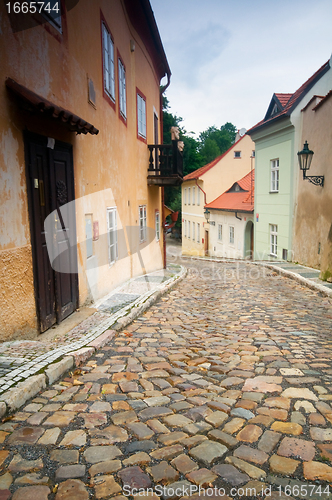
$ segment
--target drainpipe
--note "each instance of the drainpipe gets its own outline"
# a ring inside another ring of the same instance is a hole
[[[162,185],[161,190],[161,198],[162,210],[161,223],[163,238],[163,266],[165,270],[166,268],[167,263],[166,260],[166,246],[165,215],[164,192],[164,188]],[[160,88],[160,108],[161,122],[160,124],[162,125],[163,122],[162,95],[166,90],[170,84],[170,73],[167,72],[167,81],[166,85]],[[163,142],[163,125],[162,127],[161,125],[161,145]]]
[[[162,187],[161,189],[161,193],[162,213],[162,222],[161,227],[162,225],[163,243],[163,266],[165,270],[166,268],[166,239],[165,220],[165,214],[164,195],[164,187]]]
[[[204,196],[204,205],[206,205],[206,194],[204,190],[198,185],[198,182],[196,178],[195,181],[195,182],[198,188],[203,192]]]
[[[235,216],[237,219],[242,221],[242,218],[238,217],[237,212],[235,212]]]

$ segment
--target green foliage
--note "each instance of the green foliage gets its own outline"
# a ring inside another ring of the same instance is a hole
[[[221,152],[216,141],[213,139],[209,137],[207,137],[201,145],[199,150],[202,158],[204,159],[204,164],[207,164],[211,162],[216,158],[221,155]]]
[[[204,164],[210,163],[212,161],[218,156],[222,154],[228,150],[234,142],[236,134],[236,130],[235,126],[228,122],[219,129],[217,127],[213,126],[208,127],[205,131],[201,132],[199,136],[199,151],[204,160]]]

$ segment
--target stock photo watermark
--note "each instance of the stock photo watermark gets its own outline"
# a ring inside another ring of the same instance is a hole
[[[283,486],[279,485],[273,492],[271,485],[267,486],[264,483],[260,488],[241,486],[232,488],[227,492],[225,488],[221,487],[212,487],[204,488],[195,484],[174,486],[157,485],[153,488],[132,488],[128,485],[123,486],[123,495],[127,497],[131,496],[136,497],[145,497],[156,495],[163,498],[179,498],[192,496],[206,498],[224,497],[229,494],[232,497],[249,497],[253,498],[258,497],[271,497],[273,493],[277,493],[279,496],[309,498],[314,496],[324,498],[329,497],[331,493],[329,485],[317,485],[301,483]]]

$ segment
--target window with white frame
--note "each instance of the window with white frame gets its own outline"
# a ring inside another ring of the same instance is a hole
[[[197,243],[200,243],[200,223],[197,223]]]
[[[232,245],[234,245],[235,238],[234,240],[235,235],[235,231],[234,226],[229,226],[229,243]]]
[[[188,221],[188,237],[190,240],[190,221]]]
[[[187,222],[188,221],[184,220],[184,237],[187,237]]]
[[[241,158],[241,151],[234,151],[234,158]]]
[[[271,166],[271,192],[279,192],[279,159],[274,159],[276,160],[271,160],[270,164]]]
[[[146,205],[143,205],[139,206],[139,235],[140,243],[146,241],[147,233],[147,216]]]
[[[201,205],[200,204],[200,190],[198,187],[197,192],[197,206]]]
[[[189,186],[188,191],[188,205],[192,204],[191,203],[191,189]]]
[[[195,222],[192,222],[192,240],[195,241]]]
[[[122,117],[126,119],[126,73],[124,65],[120,58],[118,58],[118,66],[119,88],[119,103],[120,113]]]
[[[218,241],[222,241],[222,224],[218,224]]]
[[[117,260],[118,256],[118,248],[117,225],[117,209],[114,207],[110,208],[107,208],[107,222],[108,242],[109,260],[109,264],[113,264]]]
[[[187,202],[187,188],[184,188],[184,203],[186,206]]]
[[[195,205],[195,187],[193,187],[192,190],[192,204]]]
[[[111,35],[106,27],[104,23],[102,23],[102,30],[103,52],[103,61],[104,83],[104,89],[107,95],[115,102],[115,83],[114,60],[114,44]]]
[[[159,241],[160,239],[160,215],[159,211],[156,211],[155,214],[155,225],[156,237],[156,241]]]
[[[138,135],[143,138],[146,139],[146,101],[142,94],[138,93],[137,94],[137,117]]]
[[[278,226],[273,224],[270,224],[270,254],[274,256],[277,256],[277,244],[278,230]]]

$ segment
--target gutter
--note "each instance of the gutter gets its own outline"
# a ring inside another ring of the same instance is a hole
[[[199,185],[197,179],[195,179],[195,183],[198,188],[203,192],[204,196],[204,207],[207,203],[206,198],[206,193]]]

